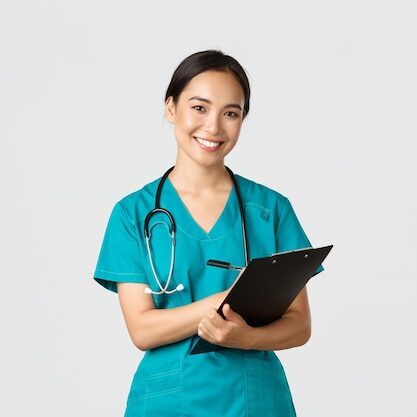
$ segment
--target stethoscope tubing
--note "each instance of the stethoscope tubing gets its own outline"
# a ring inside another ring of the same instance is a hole
[[[179,284],[174,290],[168,290],[169,285],[172,277],[175,257],[175,247],[176,241],[175,237],[176,231],[176,225],[173,217],[169,210],[160,207],[160,198],[163,186],[168,176],[175,166],[171,166],[164,174],[159,182],[155,198],[155,208],[146,215],[144,223],[144,233],[148,255],[152,271],[160,291],[153,291],[149,288],[144,289],[147,294],[161,295],[165,293],[170,294],[184,289],[183,284]],[[161,283],[156,272],[150,248],[150,241],[151,235],[149,231],[149,223],[153,215],[158,213],[161,213],[167,216],[170,222],[171,230],[170,229],[171,239],[171,257],[169,273],[164,287]],[[240,190],[235,176],[231,169],[226,166],[226,168],[232,180],[235,190],[238,202],[241,219],[242,236],[245,261],[245,265],[247,266],[249,262],[249,253],[246,228],[246,220]]]

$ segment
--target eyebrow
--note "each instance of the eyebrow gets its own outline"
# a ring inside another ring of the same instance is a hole
[[[194,96],[188,99],[190,100],[187,101],[196,100],[197,100],[205,102],[209,104],[211,104],[213,103],[209,100],[198,96]],[[238,109],[242,110],[241,106],[237,103],[230,103],[223,107],[227,108],[230,107],[234,108],[238,108]]]

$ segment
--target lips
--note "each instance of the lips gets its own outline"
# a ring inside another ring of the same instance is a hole
[[[223,142],[221,141],[216,141],[199,137],[194,136],[194,139],[201,145],[206,148],[215,149],[219,148],[220,146]]]

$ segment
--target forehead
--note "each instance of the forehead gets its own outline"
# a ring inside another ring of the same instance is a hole
[[[232,72],[208,70],[201,73],[192,78],[181,94],[182,98],[188,99],[193,96],[197,95],[213,101],[228,101],[232,100],[244,103],[244,93],[241,85]]]

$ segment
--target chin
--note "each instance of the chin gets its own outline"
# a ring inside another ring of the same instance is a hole
[[[208,168],[213,167],[224,166],[224,158],[213,160],[209,160],[209,158],[195,158],[197,159],[193,159],[195,163],[203,167]]]

